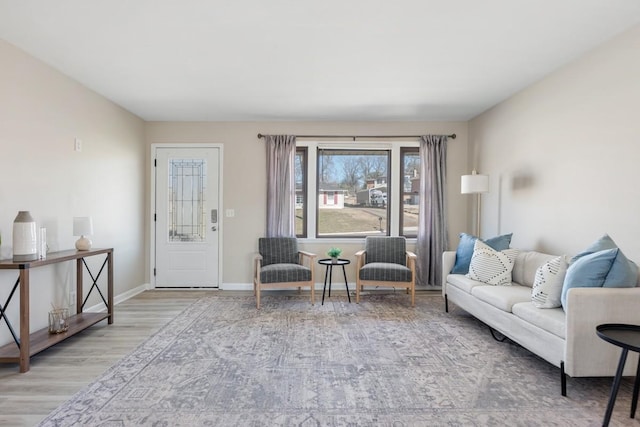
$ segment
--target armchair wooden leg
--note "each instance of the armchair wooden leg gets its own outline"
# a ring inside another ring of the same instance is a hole
[[[312,307],[314,305],[315,293],[315,287],[313,283],[312,283],[310,287],[311,289],[311,303]]]
[[[261,293],[260,288],[261,287],[257,286],[256,293],[256,306],[259,311],[260,308],[260,299]]]
[[[411,287],[411,306],[414,307],[415,307],[415,287]]]

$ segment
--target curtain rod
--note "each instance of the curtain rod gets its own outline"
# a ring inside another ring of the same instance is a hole
[[[351,139],[355,141],[357,139],[371,139],[394,138],[419,138],[423,135],[296,135],[296,138],[312,138],[316,139],[337,138]],[[446,136],[452,139],[456,139],[456,133]],[[264,137],[264,135],[260,133],[256,136],[260,139]]]

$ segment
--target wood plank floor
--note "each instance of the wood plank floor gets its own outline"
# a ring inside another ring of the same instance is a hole
[[[91,382],[195,301],[205,295],[221,294],[225,291],[184,291],[163,290],[159,291],[147,291],[117,305],[115,311],[114,323],[109,326],[105,320],[31,358],[31,370],[21,375],[17,364],[0,364],[0,426],[14,426],[18,427],[35,425],[53,410]]]

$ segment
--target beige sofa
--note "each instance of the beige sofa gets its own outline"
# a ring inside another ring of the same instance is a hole
[[[461,274],[443,274],[442,291],[445,301],[445,310],[449,312],[449,303],[455,304],[495,330],[542,358],[561,369],[561,393],[566,397],[566,377],[614,376],[621,353],[620,348],[606,342],[596,335],[596,326],[605,323],[623,323],[640,325],[640,285],[632,288],[571,288],[567,294],[568,310],[565,314],[564,308],[541,309],[534,306],[531,301],[531,292],[537,268],[556,256],[530,251],[520,251],[514,263],[511,286],[494,286],[475,281]],[[624,376],[634,376],[637,365],[637,353],[630,352],[624,372]],[[456,251],[443,252],[443,272],[450,272],[455,263]]]

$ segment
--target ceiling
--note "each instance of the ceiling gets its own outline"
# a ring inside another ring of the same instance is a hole
[[[617,34],[640,23],[640,0],[204,0],[0,0],[0,38],[35,56],[147,121],[466,121]]]

